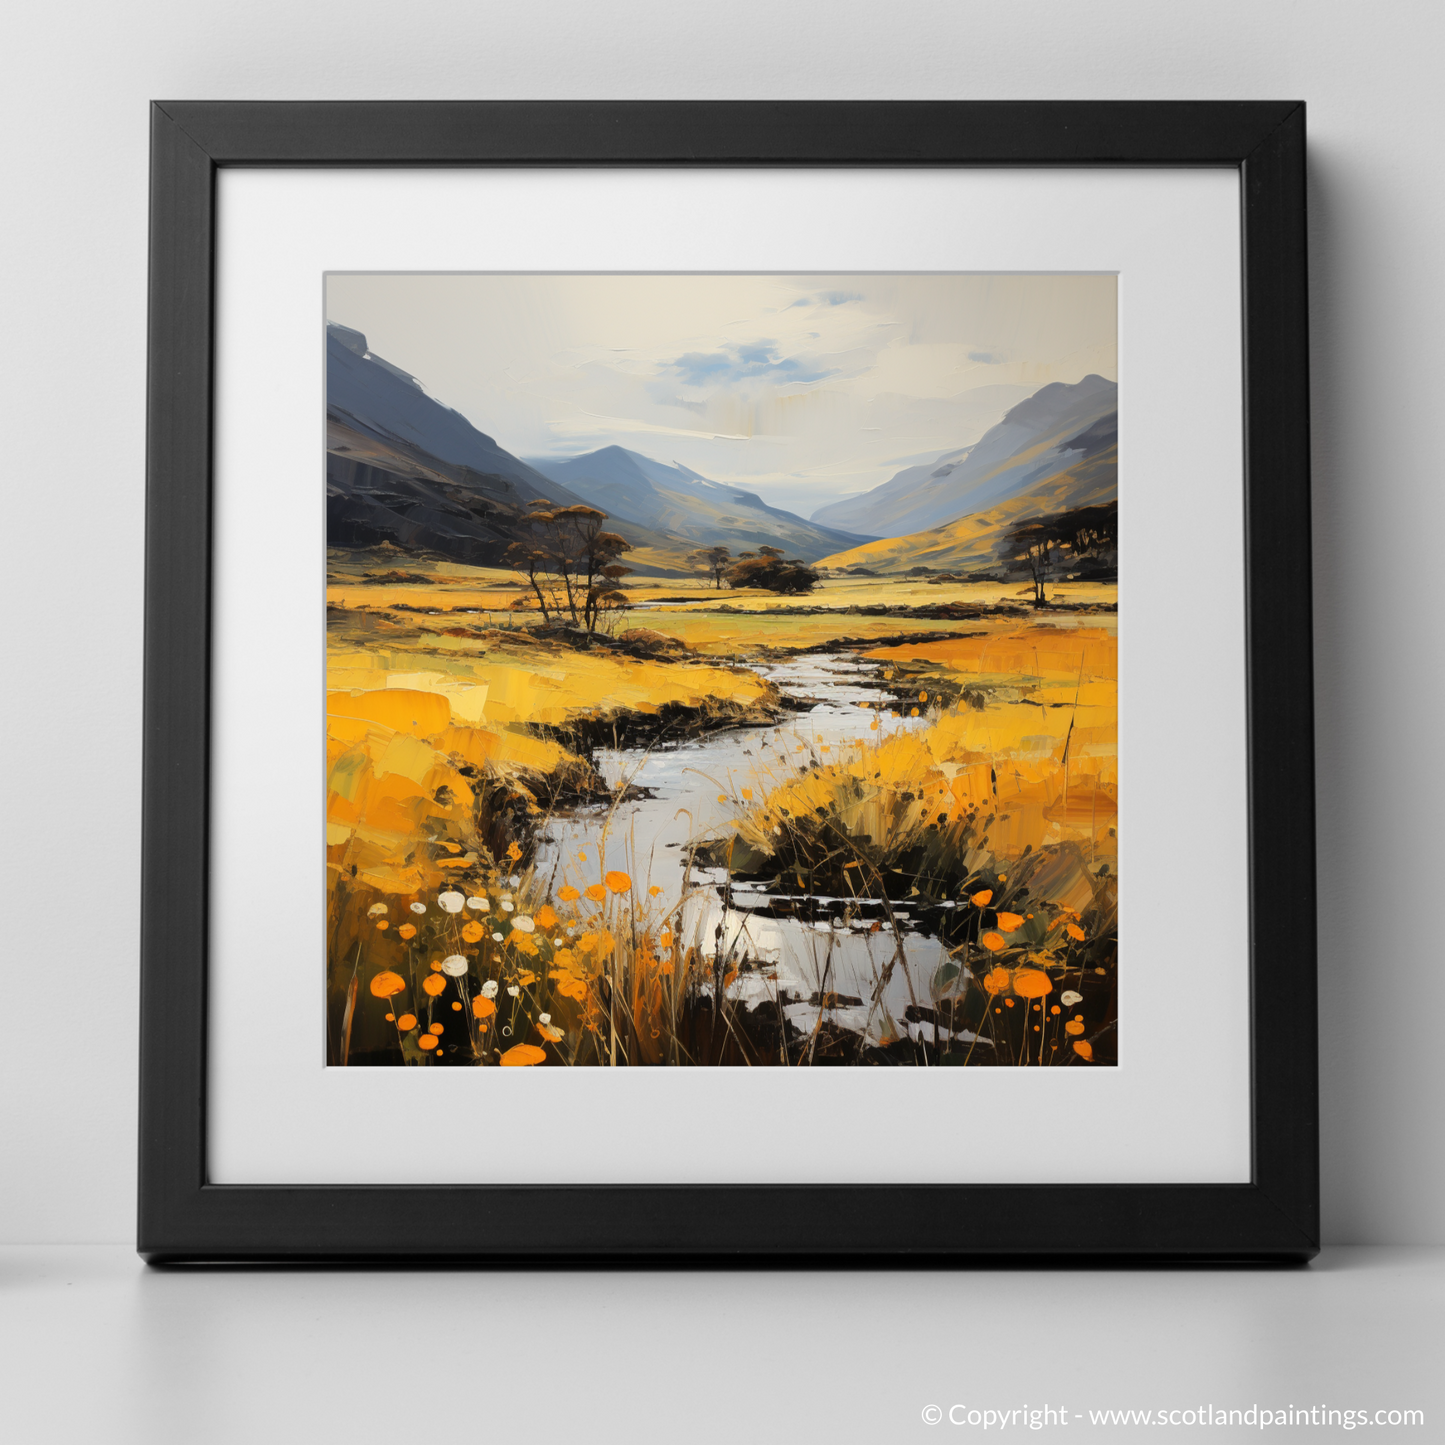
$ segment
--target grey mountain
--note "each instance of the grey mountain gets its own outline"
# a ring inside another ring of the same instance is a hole
[[[387,542],[408,551],[426,551],[477,565],[499,565],[510,542],[523,535],[522,522],[534,498],[569,506],[585,500],[505,450],[456,411],[433,399],[415,378],[369,351],[364,334],[333,323],[327,327],[327,468],[328,546],[359,549]],[[679,553],[679,542],[629,522],[618,521],[614,528],[635,546]],[[638,572],[658,570],[639,564]]]
[[[566,460],[531,458],[531,467],[615,518],[686,540],[696,546],[727,545],[734,553],[772,544],[808,561],[869,541],[869,537],[810,522],[790,512],[765,504],[759,496],[742,488],[713,481],[678,463],[663,463],[616,445]]]
[[[1117,410],[1117,384],[1092,373],[1075,384],[1050,383],[1009,410],[1001,420],[970,447],[946,453],[923,465],[911,466],[870,491],[817,510],[811,519],[815,524],[851,529],[883,537],[902,537],[986,509],[1021,493],[1069,465],[1070,457],[1086,450],[1080,439]]]

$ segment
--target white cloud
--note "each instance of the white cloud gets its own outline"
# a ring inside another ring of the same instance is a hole
[[[1113,276],[887,275],[347,275],[328,278],[328,317],[365,333],[372,352],[418,377],[430,391],[518,455],[570,455],[613,443],[688,465],[703,474],[761,492],[767,500],[806,513],[844,493],[875,486],[898,470],[897,458],[935,455],[973,442],[1015,402],[1049,381],[1074,381],[1091,371],[1115,378],[1115,282]]]

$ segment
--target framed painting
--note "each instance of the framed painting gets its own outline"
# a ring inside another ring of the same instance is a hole
[[[153,106],[140,1247],[147,1259],[960,1260],[990,1256],[1302,1261],[1318,1248],[1304,107],[1297,103],[163,103]]]

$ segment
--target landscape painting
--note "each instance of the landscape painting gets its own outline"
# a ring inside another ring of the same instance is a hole
[[[1109,274],[334,274],[326,277],[326,1064],[349,1067],[1097,1068],[1117,1065],[1118,579],[1116,278]]]

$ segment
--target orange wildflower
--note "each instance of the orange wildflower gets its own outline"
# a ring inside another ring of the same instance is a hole
[[[986,949],[993,952],[1000,951],[1007,947],[1006,942],[1000,934],[994,931],[984,932],[980,939],[981,945]]]
[[[986,889],[972,895],[970,901],[976,906],[981,908],[986,906],[991,902],[993,895],[992,890]]]
[[[370,983],[370,992],[375,996],[382,999],[391,997],[403,991],[406,987],[405,982],[400,975],[388,970],[377,974]]]
[[[587,887],[585,891],[587,897],[594,902],[600,903],[605,900],[605,891],[602,885],[598,884],[592,884]]]
[[[475,1017],[479,1019],[484,1019],[490,1017],[496,1013],[496,1007],[493,1001],[479,995],[473,999],[472,1010]]]
[[[1019,996],[1032,999],[1042,998],[1052,991],[1052,984],[1046,974],[1039,969],[1021,968],[1014,975],[1014,989]]]
[[[480,941],[484,935],[484,929],[480,924],[474,921],[470,921],[462,927],[462,937],[465,942],[474,944]]]
[[[577,900],[580,896],[578,890],[574,887],[570,885],[565,885],[558,890],[558,896],[561,901],[566,902],[571,902]]]
[[[632,888],[632,880],[627,873],[613,870],[606,873],[604,881],[608,890],[617,895],[627,893]]]
[[[997,916],[998,926],[1005,931],[1009,932],[1018,930],[1024,921],[1023,917],[1015,913],[1000,911]]]
[[[532,1066],[544,1062],[546,1055],[543,1049],[531,1044],[517,1044],[503,1053],[499,1061],[501,1066]]]
[[[446,978],[439,973],[432,973],[423,982],[423,989],[430,997],[435,997],[441,994],[446,986]]]

